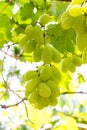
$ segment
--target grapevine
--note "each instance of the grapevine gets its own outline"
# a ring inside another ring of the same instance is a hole
[[[86,22],[87,17],[86,15],[87,11],[86,8],[87,4],[86,1],[82,0],[79,1],[73,0],[68,6],[63,14],[62,13],[61,20],[61,25],[63,29],[68,29],[72,28],[76,33],[76,46],[78,49],[82,54],[82,56],[74,55],[62,55],[61,52],[56,49],[51,43],[46,40],[46,28],[49,23],[50,21],[51,23],[50,15],[45,13],[43,14],[39,17],[37,22],[33,25],[28,25],[25,29],[25,33],[23,37],[19,40],[19,46],[23,48],[23,49],[26,53],[30,53],[34,62],[41,62],[41,66],[39,66],[34,70],[26,72],[23,76],[23,79],[25,83],[25,95],[29,102],[35,107],[39,109],[44,109],[42,108],[46,107],[50,105],[53,106],[57,105],[58,101],[57,100],[60,95],[61,91],[60,93],[61,87],[59,86],[62,76],[61,70],[63,73],[67,73],[69,71],[72,73],[76,71],[76,67],[78,67],[82,65],[82,63],[87,63],[86,57],[87,57],[87,32],[86,27],[87,29]],[[60,64],[60,70],[57,66],[56,68],[56,64]]]

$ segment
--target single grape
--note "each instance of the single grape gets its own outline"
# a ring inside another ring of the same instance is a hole
[[[28,101],[31,103],[35,103],[39,100],[40,96],[38,94],[36,90],[34,90],[28,97]]]
[[[45,45],[42,52],[41,56],[41,60],[46,64],[50,64],[52,61],[52,47],[49,45]]]
[[[53,62],[58,63],[61,61],[61,54],[60,53],[56,48],[52,47],[52,54],[53,52],[52,57]]]
[[[35,41],[33,40],[28,40],[25,46],[24,45],[24,50],[26,53],[30,53],[34,51],[37,45]]]
[[[43,44],[44,42],[43,32],[41,27],[39,26],[35,26],[32,36],[32,37],[35,41],[37,44]]]
[[[25,96],[28,100],[28,98],[31,93],[30,91],[26,90],[25,91]]]
[[[50,22],[50,18],[49,14],[44,14],[40,16],[39,20],[40,24],[45,25],[49,22]]]
[[[83,13],[87,13],[87,2],[86,2],[82,4],[82,10],[85,12]]]
[[[80,33],[80,34],[83,33],[87,33],[87,32],[85,24],[85,16],[83,15],[78,16],[80,17],[75,17],[74,23],[72,24],[73,26],[71,27],[75,30],[77,34]]]
[[[22,79],[23,81],[27,81],[31,79],[32,78],[37,76],[37,72],[34,70],[29,70],[31,71],[27,71],[27,72],[23,74]]]
[[[71,57],[71,59],[75,66],[81,66],[82,64],[82,58],[78,56],[74,55]]]
[[[87,48],[85,48],[82,53],[82,62],[85,64],[87,64]]]
[[[48,98],[51,94],[51,90],[46,83],[42,82],[41,82],[38,87],[38,93],[41,97]]]
[[[40,105],[44,107],[47,107],[48,106],[50,101],[49,102],[49,98],[46,98],[40,97],[38,102],[39,102]]]
[[[50,105],[52,106],[56,106],[58,103],[58,101],[56,97],[51,96],[50,99]]]
[[[61,81],[62,77],[60,70],[55,66],[53,65],[51,66],[52,70],[52,79],[57,79],[59,83]]]
[[[82,33],[84,34],[80,33],[82,34],[78,33],[76,36],[76,44],[79,50],[82,51],[86,48],[87,48],[87,33]]]
[[[69,10],[69,14],[73,17],[77,17],[81,15],[82,15],[82,9],[81,5],[77,4],[74,5],[73,4]]]
[[[26,44],[28,40],[29,39],[25,36],[27,35],[25,35],[21,37],[19,41],[19,45],[20,47],[24,47]]]
[[[60,62],[60,66],[61,70],[65,73],[69,70],[69,58],[65,58],[61,60],[63,61]]]
[[[25,29],[25,33],[28,39],[31,39],[32,37],[33,31],[34,29],[32,25],[28,25]]]
[[[41,46],[39,47],[34,51],[32,57],[33,55],[33,60],[36,62],[40,62],[41,60],[41,54],[43,50],[43,47]]]
[[[40,73],[40,77],[42,81],[45,81],[51,78],[52,74],[52,72],[51,68],[49,64],[46,64],[41,68]]]
[[[26,91],[30,91],[31,92],[35,90],[38,86],[40,82],[39,76],[38,78],[37,76],[33,78],[26,82],[25,86],[26,90]]]
[[[60,91],[58,87],[58,83],[57,85],[53,80],[49,80],[46,82],[49,87],[50,87],[51,91],[51,95],[55,97],[61,96],[60,95]]]
[[[68,61],[69,65],[69,69],[71,72],[75,72],[76,68],[76,67],[71,58],[69,58],[69,63]]]
[[[61,19],[61,25],[63,29],[67,29],[72,28],[74,21],[75,23],[75,18],[74,18],[71,16],[70,15],[68,11],[66,13],[66,11],[62,14]]]

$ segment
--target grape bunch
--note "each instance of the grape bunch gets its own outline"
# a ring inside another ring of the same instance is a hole
[[[75,55],[70,56],[72,57],[66,57],[61,60],[60,65],[62,72],[66,73],[69,69],[70,72],[75,72],[77,66],[81,66],[82,64],[82,58]]]
[[[27,72],[23,75],[23,79],[25,82],[25,94],[28,99],[28,100],[32,105],[33,103],[33,106],[39,109],[41,109],[50,105],[53,106],[55,106],[57,103],[57,97],[60,96],[60,92],[59,83],[61,79],[61,74],[58,68],[53,65],[47,64],[44,65],[40,66],[41,67],[36,70],[32,70]]]
[[[57,97],[60,96],[60,91],[59,84],[61,80],[61,73],[59,69],[54,65],[54,63],[58,63],[60,62],[62,58],[61,57],[61,53],[51,44],[47,42],[46,43],[45,36],[45,29],[44,27],[48,24],[50,20],[50,16],[47,14],[43,14],[39,19],[36,25],[35,26],[29,25],[25,28],[25,33],[23,37],[19,40],[19,46],[23,48],[25,50],[23,51],[32,55],[32,58],[34,62],[40,62],[42,63],[41,66],[37,66],[39,67],[35,69],[37,70],[31,70],[26,72],[23,76],[23,78],[22,78],[25,84],[25,95],[29,102],[30,103],[35,107],[39,109],[41,109],[50,105],[53,106],[54,106],[58,103],[57,101]]]
[[[87,56],[83,56],[84,55],[86,55],[87,53],[85,48],[87,48],[87,1],[85,0],[72,0],[72,1],[69,5],[66,10],[63,14],[61,18],[61,24],[64,29],[68,29],[71,28],[75,30],[76,34],[76,44],[79,50],[82,52],[82,56],[83,57],[85,57]],[[82,59],[83,61],[83,63],[85,63],[87,62],[84,62],[83,58]]]

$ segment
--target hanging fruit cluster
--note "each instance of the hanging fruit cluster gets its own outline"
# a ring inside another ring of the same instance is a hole
[[[60,70],[52,63],[59,63],[61,60],[61,55],[59,51],[55,48],[50,43],[46,42],[45,37],[45,28],[46,24],[50,21],[50,16],[47,14],[43,14],[39,19],[38,24],[37,24],[33,27],[32,25],[28,25],[25,30],[25,34],[19,41],[19,46],[23,48],[26,53],[31,53],[34,62],[41,62],[42,60],[42,65],[40,66],[35,70],[31,70],[27,72],[23,75],[23,80],[25,83],[25,95],[29,102],[35,107],[39,109],[41,109],[50,105],[53,106],[54,106],[58,103],[57,101],[57,97],[60,96],[60,92],[59,83],[61,79],[61,74]]]
[[[76,44],[78,48],[82,53],[82,61],[83,63],[87,63],[87,1],[85,0],[72,0],[72,1],[69,5],[66,10],[63,14],[61,18],[62,27],[65,29],[73,28],[75,30],[76,34]]]

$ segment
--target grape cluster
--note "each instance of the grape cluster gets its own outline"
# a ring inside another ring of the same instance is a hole
[[[70,56],[72,57],[67,57],[62,59],[60,63],[61,70],[65,73],[69,70],[71,72],[75,72],[77,66],[81,66],[82,64],[82,59],[79,57],[75,55]]]
[[[26,72],[23,76],[23,80],[25,83],[25,95],[29,102],[35,107],[39,109],[41,109],[50,105],[53,106],[57,104],[57,98],[60,94],[59,81],[60,83],[61,78],[61,74],[59,70],[53,63],[59,63],[61,60],[61,55],[59,51],[54,47],[53,48],[52,44],[46,42],[45,37],[46,33],[44,36],[45,29],[45,25],[50,21],[50,17],[48,14],[44,14],[39,18],[38,23],[40,24],[37,24],[33,27],[32,25],[28,25],[25,29],[25,33],[23,37],[19,40],[19,46],[23,48],[25,53],[31,53],[33,61],[36,62],[41,62],[42,60],[42,65],[35,69],[37,70],[33,70]]]
[[[27,72],[23,75],[23,79],[25,82],[26,96],[31,104],[33,104],[33,106],[39,109],[41,109],[50,105],[53,106],[57,104],[57,98],[60,94],[60,92],[58,84],[60,82],[61,78],[61,74],[58,68],[53,65],[47,64],[41,66],[40,67],[38,70],[32,70]]]
[[[76,34],[76,44],[78,48],[82,53],[82,55],[86,55],[85,53],[87,53],[86,51],[87,49],[84,51],[85,48],[87,48],[87,1],[85,0],[72,0],[72,1],[69,5],[66,10],[63,14],[61,18],[62,23],[62,27],[65,29],[73,28],[75,30]],[[83,59],[85,59],[83,58],[87,56],[83,56],[82,60]],[[83,61],[84,64],[84,60]]]

